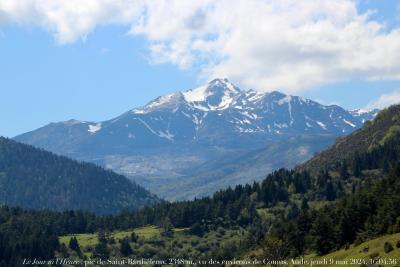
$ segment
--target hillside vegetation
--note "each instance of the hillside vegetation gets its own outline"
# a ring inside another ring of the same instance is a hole
[[[320,170],[330,168],[338,162],[347,160],[359,154],[370,152],[389,142],[400,133],[400,105],[395,105],[379,112],[375,119],[371,121],[367,121],[362,128],[343,138],[339,138],[335,144],[329,148],[323,151],[305,163],[299,166],[298,169],[306,169],[315,173]]]
[[[32,209],[50,209],[57,210],[76,209],[96,212],[102,214],[118,213],[124,208],[132,210],[157,203],[158,199],[143,188],[133,183],[123,176],[89,163],[79,162],[19,143],[5,138],[0,137],[0,204],[5,205],[22,207]]]
[[[176,228],[172,228],[167,231],[163,228],[150,226],[130,230],[109,232],[100,232],[92,234],[83,234],[63,236],[60,237],[60,243],[62,247],[58,253],[59,257],[78,258],[84,255],[88,258],[102,257],[107,258],[117,258],[121,259],[127,257],[139,259],[143,258],[147,259],[151,258],[161,260],[165,260],[165,263],[178,264],[170,259],[194,259],[198,260],[202,259],[207,260],[212,258],[218,260],[233,258],[241,248],[245,231],[239,228],[235,229],[225,229],[221,228],[201,236],[194,235],[190,233],[189,229]],[[71,249],[69,245],[75,237],[79,245],[79,249]],[[102,251],[101,247],[106,248]]]
[[[397,259],[397,263],[400,258],[400,234],[385,235],[359,244],[356,244],[322,256],[311,255],[307,255],[303,258],[310,261],[312,260],[316,262],[321,261],[325,259],[329,262],[334,259],[334,264],[314,264],[314,266],[320,267],[324,266],[328,267],[332,267],[336,266],[341,267],[345,267],[351,265],[366,266],[375,264],[378,265],[380,264],[386,266],[398,266],[398,264],[394,263],[393,259]]]

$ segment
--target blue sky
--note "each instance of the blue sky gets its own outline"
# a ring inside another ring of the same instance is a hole
[[[0,69],[1,76],[0,87],[1,92],[0,107],[1,135],[11,136],[40,127],[50,122],[65,120],[72,118],[91,121],[104,120],[121,114],[134,107],[142,105],[155,97],[168,92],[195,86],[197,82],[195,74],[190,71],[181,71],[175,66],[168,64],[155,65],[149,63],[146,57],[145,41],[141,37],[134,38],[126,36],[126,28],[109,26],[99,29],[88,37],[86,41],[65,45],[59,45],[55,43],[51,35],[39,29],[23,29],[15,27],[3,28],[0,44],[0,56],[1,60]]]
[[[328,104],[337,104],[349,109],[370,107],[397,100],[400,83],[400,67],[396,62],[384,64],[390,53],[400,52],[394,44],[400,40],[399,36],[393,33],[399,26],[399,7],[397,1],[342,1],[341,6],[327,6],[323,13],[316,13],[336,27],[329,36],[320,31],[321,27],[332,28],[323,23],[316,22],[314,9],[321,10],[321,6],[301,6],[309,18],[298,17],[293,22],[290,7],[280,7],[273,14],[276,21],[291,21],[282,28],[286,36],[276,35],[276,47],[269,38],[254,39],[257,34],[247,20],[233,19],[215,20],[213,16],[223,16],[222,11],[227,9],[223,2],[218,6],[180,5],[178,0],[175,15],[168,14],[163,17],[163,5],[146,7],[146,22],[139,25],[136,11],[125,18],[106,4],[99,4],[102,16],[93,16],[90,8],[87,16],[100,18],[85,24],[87,20],[80,20],[85,13],[74,14],[63,5],[56,7],[41,5],[39,1],[5,0],[6,5],[0,8],[0,135],[11,137],[53,122],[73,118],[81,120],[96,121],[109,119],[137,106],[143,105],[155,97],[171,92],[195,87],[217,76],[226,77],[244,89],[253,88],[262,91],[277,89],[291,94],[304,96]],[[349,36],[349,26],[355,20],[359,24],[356,32],[373,32],[371,37],[360,36],[356,43],[361,44],[361,48],[355,48]],[[339,35],[344,43],[325,54],[330,45],[321,48],[323,41]],[[241,6],[238,0],[237,8],[233,5],[231,13],[259,10],[259,6]],[[311,44],[313,49],[322,49],[318,53],[298,54]],[[17,2],[24,3],[30,1],[36,5],[35,10],[30,10],[31,6],[12,6]],[[262,15],[251,23],[268,25],[269,21]],[[368,22],[376,23],[383,27],[376,33]],[[53,8],[58,12],[59,18],[50,17],[48,11]],[[265,36],[274,29],[265,27],[259,36]],[[307,42],[299,43],[296,38],[299,31]],[[70,16],[79,16],[74,19],[63,21],[65,11]],[[354,60],[347,62],[343,55],[356,55]],[[358,55],[358,50],[363,50],[363,43],[370,52]],[[359,16],[367,12],[371,13],[364,22]],[[352,2],[357,9],[357,15],[352,14]],[[249,26],[249,36],[242,30]],[[309,22],[316,23],[310,32]],[[380,49],[389,50],[383,56]],[[113,10],[116,14],[108,14],[108,10]],[[381,39],[388,40],[387,46]],[[342,12],[349,17],[342,18]],[[371,52],[371,59],[365,62]],[[184,16],[193,13],[190,18]],[[294,29],[293,23],[299,23]]]

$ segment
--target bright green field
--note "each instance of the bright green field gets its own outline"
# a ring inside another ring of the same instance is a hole
[[[160,234],[160,229],[155,226],[146,226],[148,227],[143,227],[132,230],[122,231],[118,231],[110,233],[110,237],[113,237],[117,241],[126,237],[130,237],[130,236],[133,231],[140,237],[147,239],[159,236]],[[91,234],[78,234],[63,236],[59,237],[60,242],[68,246],[70,239],[74,236],[77,238],[78,242],[81,247],[91,246],[95,246],[98,242],[97,233]],[[175,229],[176,232],[182,231],[182,229]]]
[[[154,225],[130,230],[106,233],[107,243],[110,258],[122,258],[120,250],[121,246],[119,241],[127,236],[132,250],[131,258],[146,258],[167,259],[171,258],[190,259],[209,259],[214,258],[217,252],[225,258],[233,258],[237,255],[236,251],[241,243],[245,241],[246,231],[241,228],[229,229],[224,229],[220,227],[212,231],[206,232],[201,236],[194,235],[190,233],[189,229],[181,228],[177,228],[173,229],[173,234],[166,236],[161,236],[162,230]],[[92,258],[98,242],[97,233],[91,234],[79,234],[63,236],[59,237],[60,243],[65,244],[65,252],[60,252],[60,257],[67,257],[76,259],[80,256],[74,251],[68,248],[70,240],[74,235],[77,238],[81,251],[86,258]],[[133,230],[138,236],[138,240],[133,241],[129,238]]]
[[[323,266],[327,267],[332,266],[360,266],[362,262],[359,260],[366,260],[366,263],[371,263],[368,261],[372,258],[377,256],[381,259],[393,259],[397,260],[397,264],[391,264],[388,261],[387,264],[382,264],[382,266],[400,266],[400,248],[396,248],[396,244],[400,239],[400,233],[396,234],[388,235],[377,238],[363,243],[357,246],[352,245],[349,249],[342,249],[332,253],[319,257],[313,255],[309,255],[304,258],[307,260],[312,260],[333,259],[334,261],[338,260],[342,261],[344,260],[347,262],[339,262],[336,264],[316,264],[312,266]],[[390,242],[394,248],[391,252],[387,253],[384,252],[384,242]],[[364,252],[364,248],[368,248],[368,252]],[[356,259],[359,261],[352,261],[352,259]]]

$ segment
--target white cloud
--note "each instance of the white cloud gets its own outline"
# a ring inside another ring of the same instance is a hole
[[[371,20],[368,13],[360,14],[357,8],[357,1],[347,0],[302,0],[206,0],[192,1],[170,0],[70,0],[66,1],[42,0],[0,0],[0,17],[5,17],[7,22],[44,27],[53,32],[57,41],[62,44],[73,42],[85,37],[97,26],[111,24],[127,25],[130,34],[144,36],[149,42],[150,59],[154,63],[173,63],[184,69],[200,65],[200,76],[207,80],[216,77],[227,77],[246,87],[263,91],[277,89],[292,93],[329,83],[352,79],[400,79],[400,29],[387,30],[381,23]]]
[[[381,109],[390,106],[394,104],[399,104],[400,102],[400,90],[396,90],[389,93],[381,95],[379,98],[371,102],[367,105],[367,109],[371,109],[376,108]]]
[[[85,38],[87,34],[94,30],[95,26],[111,24],[128,24],[135,23],[135,19],[138,18],[143,10],[143,5],[141,1],[129,0],[55,0],[0,0],[0,16],[4,20],[26,26],[39,26],[53,32],[58,43],[63,44],[73,42],[81,38]]]

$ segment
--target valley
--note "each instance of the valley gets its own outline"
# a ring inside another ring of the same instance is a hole
[[[170,259],[172,254],[180,259],[200,261],[213,259],[217,262],[228,261],[233,258],[243,260],[257,259],[272,264],[303,258],[318,264],[333,259],[345,264],[353,259],[360,261],[371,259],[381,260],[398,255],[398,240],[400,211],[399,207],[400,177],[400,132],[396,130],[399,124],[400,105],[396,105],[381,111],[372,121],[353,133],[340,139],[332,146],[292,170],[280,169],[268,175],[264,180],[252,184],[240,185],[216,192],[210,197],[178,202],[163,202],[134,211],[124,210],[111,216],[97,215],[89,212],[69,210],[64,211],[26,210],[4,206],[0,208],[1,222],[0,257],[6,263],[34,255],[38,258],[64,257],[71,260],[116,260],[144,258],[155,262]],[[362,142],[363,137],[374,136],[373,145]],[[320,160],[332,160],[328,165],[315,165]],[[328,158],[324,155],[337,155],[341,156]]]

